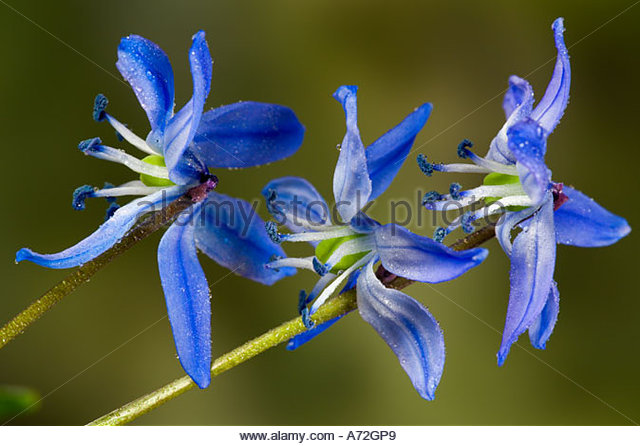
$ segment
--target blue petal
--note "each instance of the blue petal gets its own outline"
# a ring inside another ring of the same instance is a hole
[[[300,232],[308,228],[320,228],[327,225],[331,225],[331,217],[329,208],[325,201],[312,184],[303,178],[289,176],[291,177],[283,177],[270,181],[262,190],[262,194],[265,198],[268,210],[280,224],[284,224],[294,232]]]
[[[55,254],[38,254],[26,248],[19,250],[16,255],[16,262],[27,260],[48,268],[62,269],[75,267],[83,264],[95,258],[106,251],[118,242],[134,225],[141,215],[153,211],[157,211],[183,194],[187,190],[182,187],[174,187],[159,191],[148,196],[139,198],[120,208],[92,234],[72,247]]]
[[[211,295],[207,281],[197,256],[194,233],[203,203],[195,204],[185,218],[179,218],[164,234],[158,246],[158,263],[161,281],[165,296],[168,314],[179,359],[185,371],[200,388],[206,388],[210,385],[211,349]]]
[[[239,102],[208,111],[204,114],[194,138],[194,152],[208,167],[229,168],[243,168],[261,165],[287,158],[295,153],[302,144],[305,129],[291,109],[280,105],[255,102]]]
[[[507,130],[516,123],[528,117],[531,113],[534,98],[533,89],[527,81],[517,76],[511,76],[509,79],[509,87],[504,99],[503,106],[507,115],[507,120],[501,129],[491,143],[487,158],[508,165],[515,164],[516,159],[509,149],[507,135]]]
[[[563,35],[564,31],[563,18],[558,18],[553,23],[552,28],[554,33],[555,43],[557,50],[557,60],[551,80],[543,97],[531,114],[531,118],[537,121],[547,134],[552,132],[560,120],[566,108],[568,102],[569,96],[571,72],[568,51],[565,44]]]
[[[372,191],[369,200],[374,200],[384,192],[392,182],[406,158],[417,135],[424,126],[432,110],[432,106],[429,102],[421,106],[405,118],[402,122],[375,141],[366,149],[367,167],[372,185]]]
[[[558,318],[559,310],[559,293],[556,282],[552,282],[551,288],[548,294],[547,301],[540,315],[533,321],[528,330],[531,343],[535,348],[541,349],[545,349],[546,343],[552,333]]]
[[[512,230],[521,222],[528,219],[537,209],[534,207],[530,207],[523,210],[515,212],[508,211],[500,218],[496,227],[496,236],[504,252],[510,257],[512,250],[512,244],[511,240],[512,236]]]
[[[316,326],[290,339],[285,348],[290,351],[296,350],[296,349],[310,341],[325,331],[342,318],[344,314],[337,317]]]
[[[526,329],[538,318],[546,303],[553,278],[555,264],[556,246],[554,226],[553,201],[550,192],[543,204],[536,214],[529,220],[527,225],[515,239],[511,256],[510,285],[510,294],[504,331],[498,357],[498,365],[503,364],[511,346]]]
[[[445,356],[445,351],[443,335],[437,322],[425,307],[409,296],[397,290],[384,287],[373,272],[373,259],[365,267],[358,280],[357,289],[358,309],[361,317],[373,327],[394,352],[419,394],[427,400],[433,400],[443,371]]]
[[[524,79],[514,75],[509,77],[509,86],[503,100],[503,107],[507,121],[511,117],[516,110],[520,110],[517,116],[518,120],[528,116],[531,111],[533,100],[533,90],[529,83]]]
[[[542,128],[534,121],[530,119],[526,119],[514,125],[507,130],[509,148],[517,160],[516,168],[517,168],[523,189],[535,204],[540,203],[545,196],[550,184],[551,176],[551,172],[547,167],[544,160],[546,149],[546,136]]]
[[[149,136],[148,141],[153,148],[161,152],[163,134],[169,119],[173,115],[174,99],[174,81],[172,68],[168,58],[161,48],[154,43],[138,35],[131,35],[122,39],[118,48],[118,59],[116,65],[121,74],[134,90],[140,104],[147,114],[152,130]]]
[[[215,261],[230,270],[234,273],[264,284],[270,285],[287,276],[295,274],[296,270],[292,268],[269,269],[264,265],[276,257],[284,257],[285,253],[280,246],[272,242],[265,229],[264,222],[257,214],[254,207],[246,201],[213,192],[210,192],[203,206],[202,217],[197,225],[195,236],[198,248]]]
[[[165,137],[164,153],[170,179],[176,184],[187,184],[199,178],[204,166],[197,162],[193,156],[185,156],[185,152],[193,139],[201,120],[204,104],[209,93],[210,89],[212,73],[212,62],[204,31],[200,31],[193,36],[193,40],[189,55],[193,85],[193,95],[189,102],[172,118],[168,125]]]
[[[568,186],[563,186],[563,192],[570,198],[555,213],[555,223],[557,242],[562,244],[583,247],[598,247],[611,245],[630,233],[631,228],[625,219],[610,212],[581,192]]]
[[[489,253],[486,249],[478,248],[462,251],[456,251],[427,237],[423,237],[412,233],[404,227],[393,224],[389,224],[380,227],[374,232],[376,243],[376,250],[380,257],[382,265],[389,271],[399,276],[422,282],[435,283],[451,280],[463,274],[470,269],[480,264]]]
[[[368,203],[372,190],[372,184],[368,172],[364,146],[361,140],[357,124],[357,86],[340,86],[332,96],[342,104],[346,117],[346,133],[341,144],[340,154],[335,168],[333,180],[333,188],[336,207],[344,222],[348,222]]]

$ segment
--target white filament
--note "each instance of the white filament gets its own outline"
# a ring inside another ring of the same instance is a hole
[[[131,131],[131,130],[108,113],[105,113],[107,120],[112,127],[128,142],[135,147],[148,154],[157,155],[158,153],[151,148],[144,140]]]
[[[97,158],[122,164],[135,172],[148,175],[156,178],[169,179],[169,174],[168,169],[165,167],[152,165],[132,156],[121,150],[107,146],[101,145],[97,148],[93,148],[84,152],[87,154]]]
[[[310,314],[314,314],[317,310],[353,272],[367,263],[376,253],[371,252],[355,263],[339,275],[331,284],[327,286],[313,304],[310,311]]]

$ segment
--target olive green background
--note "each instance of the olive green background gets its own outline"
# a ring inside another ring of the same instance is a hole
[[[134,32],[157,42],[171,58],[176,75],[177,105],[182,105],[192,94],[186,54],[194,31],[205,29],[215,62],[212,91],[207,104],[212,107],[241,100],[276,102],[292,107],[307,128],[304,145],[294,157],[271,165],[242,171],[218,171],[221,192],[249,199],[260,197],[259,190],[270,179],[289,174],[305,176],[328,198],[344,125],[342,110],[330,95],[340,84],[359,84],[359,124],[365,143],[370,143],[424,101],[433,102],[435,111],[414,146],[437,161],[454,162],[456,145],[463,137],[472,139],[481,155],[504,121],[500,100],[510,73],[528,77],[540,99],[551,74],[555,52],[550,25],[555,17],[564,15],[573,73],[570,106],[550,140],[547,159],[557,181],[573,184],[637,226],[639,85],[640,5],[614,18],[633,1],[582,2],[534,1],[519,2],[293,1],[182,2],[162,1],[9,1],[24,17],[0,3],[0,127],[2,134],[2,218],[0,222],[0,320],[6,321],[66,274],[29,264],[14,265],[14,252],[25,245],[42,252],[57,252],[87,235],[102,221],[105,202],[92,200],[84,213],[70,207],[71,192],[81,184],[123,183],[136,177],[121,166],[83,156],[76,148],[78,141],[95,136],[116,145],[111,127],[91,121],[92,100],[99,91],[110,97],[109,111],[144,137],[149,123],[114,66],[119,38]],[[532,349],[524,335],[501,369],[495,361],[508,298],[508,262],[495,240],[487,244],[493,252],[482,266],[450,284],[412,286],[407,292],[428,306],[444,330],[447,349],[446,368],[433,403],[420,399],[386,344],[355,314],[295,353],[279,347],[213,380],[208,391],[193,391],[138,420],[138,424],[340,424],[423,425],[452,424],[629,424],[640,419],[639,310],[637,240],[634,232],[615,246],[597,249],[559,247],[556,274],[561,293],[561,317],[545,352]],[[26,385],[46,396],[39,410],[11,421],[16,424],[83,424],[183,374],[175,354],[158,275],[155,252],[160,235],[156,233],[106,268],[0,353],[0,383]],[[297,290],[311,287],[317,278],[305,271],[270,288],[237,277],[202,256],[213,294],[213,347],[215,357],[296,314]],[[416,169],[414,153],[370,214],[384,222],[390,221],[387,200],[414,199],[420,191],[445,188],[454,179],[472,188],[481,178],[443,175],[426,178]],[[409,227],[431,236],[431,215],[414,207],[426,221]],[[310,255],[306,247],[293,247],[292,253]]]

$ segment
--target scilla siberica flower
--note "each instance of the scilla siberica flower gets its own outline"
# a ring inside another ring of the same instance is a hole
[[[332,325],[338,318],[313,328],[309,317],[344,283],[347,289],[356,286],[359,313],[378,333],[392,349],[420,395],[431,401],[442,374],[445,354],[443,335],[435,319],[424,306],[404,293],[384,286],[376,276],[373,269],[378,260],[391,273],[417,281],[435,283],[454,279],[484,261],[488,251],[480,248],[457,252],[426,237],[422,237],[394,224],[382,225],[366,216],[362,210],[387,189],[407,156],[415,138],[426,122],[432,109],[431,103],[422,105],[395,127],[365,149],[357,125],[356,86],[342,86],[333,95],[344,107],[347,128],[333,178],[333,188],[337,211],[344,224],[330,224],[327,204],[312,185],[300,177],[286,177],[273,180],[262,189],[270,212],[293,231],[289,234],[279,234],[274,222],[268,222],[267,227],[275,241],[307,241],[315,245],[315,255],[307,258],[285,258],[275,260],[267,265],[274,270],[285,267],[305,268],[316,272],[321,277],[308,296],[301,292],[299,310],[309,330],[291,341],[288,347],[294,349]],[[306,308],[313,301],[310,309]]]
[[[507,121],[491,143],[487,158],[481,158],[468,149],[473,145],[465,139],[458,148],[458,156],[471,160],[476,165],[462,164],[441,165],[428,163],[425,157],[419,156],[418,162],[424,174],[431,175],[432,171],[451,172],[470,172],[486,174],[483,186],[463,192],[457,183],[452,184],[449,195],[441,195],[434,191],[426,194],[424,201],[427,209],[442,211],[455,207],[462,208],[484,200],[486,206],[476,211],[468,211],[447,228],[438,228],[435,237],[441,240],[454,229],[461,226],[466,232],[473,231],[473,222],[482,216],[503,212],[496,229],[498,240],[511,261],[510,279],[511,287],[505,326],[498,356],[498,364],[503,365],[511,346],[524,331],[528,330],[531,344],[543,350],[557,320],[559,308],[559,292],[553,278],[557,243],[583,247],[598,247],[613,244],[631,231],[625,219],[611,213],[576,189],[551,181],[551,173],[544,161],[547,139],[558,123],[567,105],[569,95],[570,77],[569,55],[563,39],[563,18],[557,18],[552,25],[557,49],[557,60],[551,80],[543,97],[534,109],[533,90],[526,80],[512,75],[503,104]],[[514,228],[519,231],[512,240]]]
[[[94,119],[108,121],[127,142],[149,155],[141,160],[122,151],[102,144],[98,138],[84,141],[78,146],[86,155],[123,164],[141,175],[139,180],[99,190],[86,186],[76,189],[73,199],[73,208],[84,209],[85,198],[104,197],[113,202],[107,220],[92,234],[74,246],[56,254],[43,255],[23,248],[16,255],[16,261],[28,260],[49,268],[69,268],[81,265],[103,253],[119,241],[143,214],[156,210],[178,198],[194,186],[203,185],[208,194],[170,226],[162,238],[158,248],[158,265],[169,317],[180,362],[185,370],[199,387],[204,388],[210,384],[211,345],[211,328],[210,289],[197,257],[197,248],[223,266],[242,276],[266,284],[271,284],[283,277],[295,273],[294,269],[265,269],[264,264],[274,256],[284,256],[281,247],[271,241],[264,228],[264,224],[247,201],[222,195],[211,190],[218,180],[207,168],[237,168],[254,166],[278,160],[293,154],[301,145],[304,129],[291,109],[277,105],[243,101],[202,113],[209,92],[212,72],[212,62],[204,32],[194,35],[189,55],[193,84],[193,97],[174,115],[174,84],[172,67],[166,54],[154,43],[134,34],[123,38],[119,46],[116,66],[133,89],[150,122],[151,130],[145,141],[105,111],[106,98],[98,94],[94,108]],[[113,205],[116,196],[142,195],[121,208]]]

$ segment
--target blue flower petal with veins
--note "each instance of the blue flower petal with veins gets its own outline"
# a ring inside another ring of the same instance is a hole
[[[368,203],[385,191],[396,175],[409,152],[418,132],[422,129],[431,111],[431,104],[424,104],[415,110],[399,124],[366,148],[361,141],[357,125],[356,86],[341,86],[334,95],[344,108],[347,126],[333,180],[336,207],[344,224],[330,224],[331,215],[325,201],[309,181],[296,177],[284,177],[272,181],[264,187],[262,193],[274,218],[291,229],[291,234],[279,234],[274,221],[266,224],[274,242],[305,241],[315,245],[315,255],[310,257],[274,259],[268,266],[274,269],[289,267],[308,269],[321,276],[309,295],[298,301],[299,310],[306,325],[313,314],[342,286],[342,293],[356,288],[359,312],[393,350],[417,391],[425,399],[432,400],[444,367],[444,340],[437,322],[423,306],[402,292],[388,288],[374,275],[373,268],[379,258],[391,279],[396,275],[423,282],[435,283],[454,279],[479,264],[486,258],[488,251],[481,248],[458,252],[428,238],[417,235],[395,224],[383,225],[367,216],[364,210]],[[287,346],[288,350],[294,350],[324,332],[338,321],[338,317],[311,328],[291,340]]]
[[[209,171],[209,167],[247,167],[268,163],[293,154],[302,143],[304,128],[290,109],[279,105],[243,102],[202,113],[211,86],[212,62],[204,31],[199,31],[193,36],[189,56],[193,85],[193,96],[177,113],[173,113],[175,96],[173,72],[168,57],[155,43],[136,35],[123,38],[119,44],[117,67],[130,85],[148,118],[151,130],[144,140],[106,111],[109,101],[100,93],[94,101],[93,117],[97,122],[107,121],[116,131],[118,137],[150,156],[140,159],[121,150],[104,145],[98,137],[80,142],[79,147],[84,154],[124,165],[139,175],[139,179],[115,187],[109,185],[102,189],[83,185],[73,193],[73,209],[82,210],[88,198],[102,197],[108,200],[107,220],[92,234],[72,247],[55,254],[40,254],[24,247],[16,253],[16,261],[28,260],[48,268],[72,268],[92,260],[117,244],[145,213],[161,210],[188,191],[197,194],[190,198],[198,203],[183,212],[162,237],[158,250],[158,264],[178,356],[185,370],[200,388],[209,386],[211,357],[210,290],[197,256],[197,247],[215,261],[237,274],[264,284],[272,284],[283,277],[296,273],[294,268],[269,269],[265,266],[271,259],[286,257],[282,248],[271,241],[262,221],[248,202],[212,192],[219,179]],[[142,196],[121,207],[115,203],[116,196]],[[228,160],[232,154],[247,161],[235,166]]]
[[[630,233],[631,228],[625,219],[610,212],[579,191],[552,181],[551,171],[545,164],[547,140],[561,119],[568,104],[571,71],[568,52],[564,39],[564,23],[561,17],[553,22],[552,28],[557,52],[556,64],[545,94],[533,109],[533,91],[527,80],[511,75],[503,103],[507,120],[491,143],[488,155],[484,159],[467,149],[461,153],[475,164],[433,164],[423,155],[419,156],[419,167],[429,177],[434,171],[482,173],[487,174],[483,185],[463,192],[456,191],[459,198],[434,191],[425,196],[425,208],[440,211],[457,208],[461,209],[484,200],[485,207],[464,215],[447,228],[437,228],[437,234],[440,241],[455,229],[464,225],[465,220],[501,214],[496,230],[496,235],[501,246],[511,260],[510,284],[511,288],[502,342],[498,354],[498,364],[503,364],[511,346],[525,330],[529,330],[531,343],[537,348],[544,348],[554,328],[559,310],[559,294],[553,278],[557,243],[585,247],[594,247],[611,245]]]

